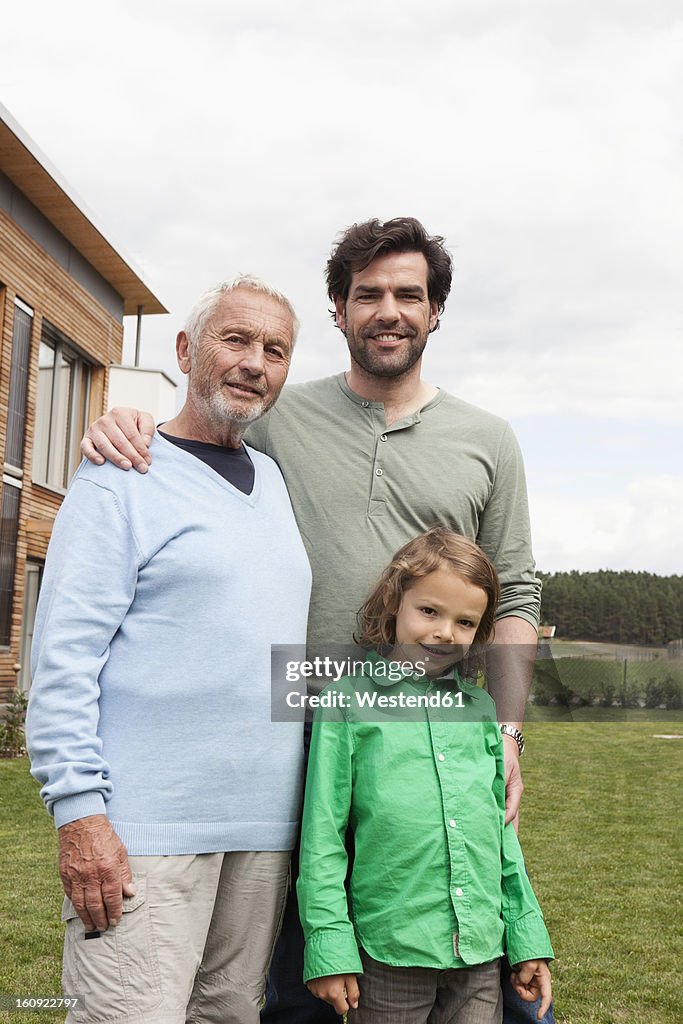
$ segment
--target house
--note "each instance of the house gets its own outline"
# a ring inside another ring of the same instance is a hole
[[[123,316],[167,313],[132,263],[115,247],[86,208],[5,108],[0,105],[0,455],[4,461],[0,497],[0,711],[17,686],[27,690],[30,682],[29,660],[32,629],[42,569],[52,525],[73,472],[80,461],[79,442],[85,425],[106,409],[110,367],[121,362],[123,341]]]

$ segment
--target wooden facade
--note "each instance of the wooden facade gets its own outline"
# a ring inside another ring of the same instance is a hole
[[[123,339],[123,316],[133,302],[144,311],[165,311],[143,282],[98,231],[94,232],[102,239],[100,269],[96,268],[92,238],[79,250],[77,234],[68,239],[56,225],[59,214],[78,212],[91,234],[96,230],[28,139],[0,107],[0,447],[4,468],[0,491],[0,505],[5,487],[14,487],[12,505],[19,501],[11,608],[7,606],[8,595],[1,593],[6,629],[0,640],[0,711],[17,687],[22,660],[27,651],[23,623],[27,567],[39,568],[45,557],[51,526],[63,498],[69,461],[62,481],[46,483],[45,473],[36,472],[35,448],[39,437],[49,434],[50,426],[40,421],[45,415],[39,399],[39,355],[50,351],[45,342],[45,330],[62,339],[69,358],[87,382],[77,411],[89,421],[105,410],[109,365],[121,362]],[[24,325],[30,323],[30,343],[21,382],[23,409],[23,456],[20,466],[8,464],[7,451],[9,424],[17,402],[17,382],[10,397],[12,372],[19,375],[12,358],[16,316],[23,316]],[[127,295],[122,269],[106,278],[100,270],[117,258],[134,282]],[[6,573],[13,547],[7,543],[7,522],[0,520],[5,529],[5,545],[0,551],[0,570]],[[50,206],[36,206],[36,180],[42,175]],[[82,430],[79,421],[71,432]],[[54,397],[50,417],[54,416]]]

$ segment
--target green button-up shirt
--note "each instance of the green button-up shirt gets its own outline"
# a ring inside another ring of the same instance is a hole
[[[526,874],[522,853],[512,824],[504,827],[505,783],[502,737],[495,716],[495,704],[486,692],[457,678],[432,681],[409,676],[390,684],[378,669],[382,659],[370,654],[364,675],[342,679],[328,691],[341,696],[336,706],[317,713],[314,723],[303,819],[298,901],[306,940],[304,980],[332,974],[363,972],[357,948],[360,944],[375,960],[394,966],[420,966],[444,969],[488,962],[506,952],[511,963],[554,955],[543,917]],[[360,694],[428,699],[442,706],[407,709],[394,707],[367,709]],[[355,853],[348,901],[345,886],[347,856],[344,840],[349,823],[355,835]],[[446,692],[454,699],[451,707],[443,707]]]

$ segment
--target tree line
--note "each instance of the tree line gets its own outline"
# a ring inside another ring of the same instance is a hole
[[[683,637],[683,576],[661,576],[645,572],[601,570],[597,572],[578,572],[538,573],[543,582],[541,623],[557,625],[556,638],[658,646]]]

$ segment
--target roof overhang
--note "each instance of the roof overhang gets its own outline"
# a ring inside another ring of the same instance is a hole
[[[141,309],[142,314],[159,314],[169,312],[147,285],[132,261],[123,255],[107,238],[92,214],[6,109],[0,103],[0,168],[15,185],[111,286],[123,299],[125,315],[134,315]]]

